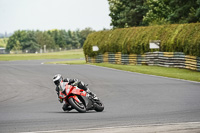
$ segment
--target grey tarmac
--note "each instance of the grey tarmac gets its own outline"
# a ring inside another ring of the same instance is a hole
[[[199,131],[200,113],[200,83],[160,77],[122,71],[87,65],[65,65],[41,64],[44,62],[55,61],[57,60],[35,60],[31,61],[0,61],[0,133],[31,132],[43,132],[60,131],[75,132],[74,130],[82,131],[92,129],[98,129],[95,131],[99,131],[103,129],[110,130],[108,127],[114,127],[111,132],[118,131],[125,132],[130,130],[133,132],[149,132],[154,129],[155,125],[160,125],[160,127],[165,127],[166,130],[159,131],[162,132],[166,131],[173,125],[186,126],[188,123],[193,124],[193,128],[184,128],[180,130],[194,132]],[[54,85],[52,81],[53,76],[58,73],[62,74],[64,77],[77,78],[88,84],[90,89],[102,100],[105,106],[105,110],[100,113],[93,111],[81,114],[74,110],[70,112],[62,112],[62,105],[58,101]]]

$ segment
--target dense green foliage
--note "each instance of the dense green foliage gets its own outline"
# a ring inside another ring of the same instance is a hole
[[[8,38],[0,38],[0,47],[1,47],[5,48],[8,40]]]
[[[95,32],[90,28],[86,28],[85,30],[79,31],[80,30],[74,31],[69,30],[67,31],[63,30],[35,31],[27,31],[23,30],[21,31],[19,30],[14,32],[14,33],[10,38],[9,36],[8,42],[6,47],[7,51],[12,51],[10,50],[17,51],[21,51],[21,50],[25,52],[33,53],[37,51],[38,52],[41,50],[39,49],[43,49],[46,44],[46,50],[50,50],[55,49],[53,50],[60,49],[71,49],[80,48],[82,47],[85,40],[89,33]]]
[[[147,25],[152,25],[163,24],[170,23],[168,24],[181,23],[190,23],[199,22],[200,20],[200,0],[108,0],[110,8],[110,12],[109,16],[110,16],[112,20],[111,25],[115,28],[120,28],[136,26]]]
[[[90,34],[84,44],[84,51],[85,55],[92,56],[94,56],[98,54],[102,54],[106,52],[114,52],[112,53],[121,52],[127,54],[143,54],[146,52],[154,51],[149,49],[149,41],[152,40],[161,40],[161,42],[160,51],[165,52],[183,52],[188,55],[200,56],[200,23],[193,23],[189,24],[179,24],[150,26],[146,27],[140,27],[124,28],[106,31],[102,31],[93,33]],[[96,46],[100,47],[98,52],[93,52],[92,50],[92,46]]]
[[[115,28],[121,28],[126,27],[137,26],[142,25],[142,20],[144,15],[146,14],[147,10],[147,6],[144,5],[146,1],[147,0],[108,0],[110,8],[110,12],[109,16],[110,16],[112,20],[111,25]]]

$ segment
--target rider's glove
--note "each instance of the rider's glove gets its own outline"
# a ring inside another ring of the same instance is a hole
[[[74,83],[73,81],[72,86],[77,86],[78,84],[78,79],[74,79]]]
[[[74,82],[78,82],[78,79],[74,79]]]
[[[63,99],[59,99],[61,98],[58,99],[60,103],[63,103]]]

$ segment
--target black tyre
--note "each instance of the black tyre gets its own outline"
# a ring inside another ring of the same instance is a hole
[[[104,110],[104,106],[102,102],[99,100],[99,101],[95,103],[95,111],[100,112],[102,112]]]
[[[79,103],[75,100],[73,100],[75,99],[71,97],[70,99],[69,97],[69,102],[71,106],[79,112],[81,113],[85,113],[86,111],[86,109],[84,105],[85,104]]]

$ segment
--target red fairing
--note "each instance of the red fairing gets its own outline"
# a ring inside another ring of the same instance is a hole
[[[84,90],[77,88],[79,87],[74,87],[74,89],[72,89],[71,93],[79,95],[86,96],[86,92]]]
[[[77,88],[79,87],[73,86],[66,84],[65,89],[67,95],[68,95],[72,94],[70,93],[78,95],[86,96],[86,92],[84,90]]]
[[[61,99],[63,99],[67,96],[60,91],[59,92],[59,98]]]
[[[70,96],[68,99],[72,97],[79,103],[81,103],[77,96]]]
[[[68,82],[65,87],[66,94],[69,95],[71,90],[73,86],[69,85],[68,86]]]
[[[86,96],[87,93],[82,89],[77,88],[79,87],[68,85],[68,82],[65,87],[66,96],[63,92],[62,94],[62,91],[59,91],[59,98],[61,99],[65,99],[66,101],[66,97],[70,95],[71,94],[75,94],[72,96],[68,97],[68,99],[72,97],[78,102],[80,103],[80,101],[76,95]]]

